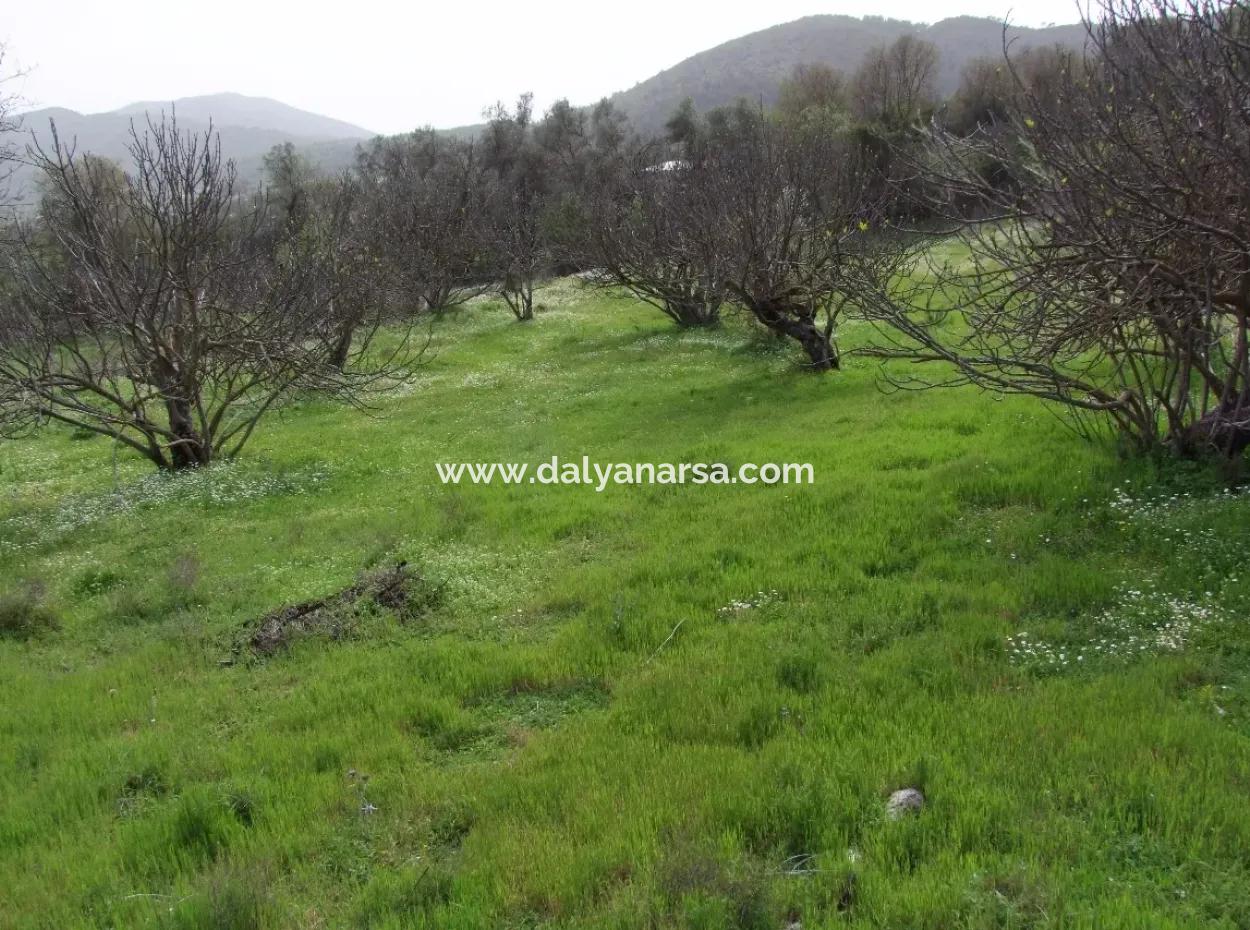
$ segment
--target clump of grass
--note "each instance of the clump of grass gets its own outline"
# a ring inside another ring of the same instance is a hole
[[[93,568],[84,572],[76,578],[72,586],[73,594],[83,597],[92,597],[106,593],[124,583],[125,577],[120,573],[110,569],[103,569]]]
[[[28,580],[20,585],[16,590],[0,596],[0,638],[24,641],[35,639],[60,628],[59,618],[46,604],[45,586],[40,581]]]
[[[226,792],[224,800],[227,808],[237,822],[246,827],[253,826],[257,815],[258,803],[254,795],[246,789],[240,788],[232,788]]]
[[[201,563],[196,554],[188,551],[178,554],[170,565],[167,572],[167,579],[169,587],[180,595],[189,596],[196,586],[199,580],[201,571]]]
[[[444,855],[458,849],[472,829],[477,819],[477,814],[467,801],[459,800],[441,803],[428,813],[427,821],[428,841],[429,846]]]
[[[161,925],[171,930],[258,930],[271,924],[277,916],[277,909],[269,889],[269,882],[265,871],[231,864],[227,864],[212,870],[199,889],[175,902],[161,919]]]
[[[659,865],[658,883],[662,892],[669,918],[677,921],[678,925],[693,928],[734,928],[738,930],[772,930],[781,925],[781,916],[765,871],[759,864],[746,860],[727,860],[722,852],[701,843],[691,837],[678,835],[670,838],[664,857]]]
[[[816,656],[812,654],[796,652],[782,657],[778,664],[777,671],[778,681],[785,687],[799,694],[809,694],[818,690],[824,678],[821,666]]]
[[[407,864],[397,869],[378,872],[361,892],[355,910],[359,925],[368,927],[383,926],[426,926],[431,914],[451,900],[453,888],[453,874],[446,864],[428,860]]]
[[[434,749],[441,752],[460,752],[471,748],[477,743],[490,737],[491,731],[474,720],[463,711],[446,704],[430,702],[423,707],[414,716],[411,729],[420,739]]]
[[[117,796],[117,809],[120,816],[125,817],[135,816],[142,813],[167,794],[170,788],[163,770],[154,765],[149,765],[128,775],[125,779]]]
[[[222,805],[212,803],[208,798],[198,794],[180,797],[172,821],[172,840],[176,848],[185,852],[193,859],[214,860],[229,844],[229,833],[223,821],[224,810]]]

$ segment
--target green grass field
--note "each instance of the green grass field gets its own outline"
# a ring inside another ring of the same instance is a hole
[[[797,353],[732,320],[716,331],[683,333],[643,305],[584,293],[567,280],[542,291],[537,321],[519,326],[500,305],[478,305],[435,324],[433,351],[414,386],[378,399],[374,415],[311,401],[270,420],[237,463],[170,480],[98,439],[56,428],[0,447],[0,545],[5,595],[0,621],[0,927],[756,928],[1250,927],[1250,586],[1241,575],[1250,538],[1250,497],[1227,493],[1208,473],[1118,460],[1112,446],[1081,441],[1040,405],[968,391],[885,394],[865,359],[823,378],[799,370]],[[539,461],[588,455],[598,461],[812,462],[814,486],[441,486],[434,461]],[[238,648],[261,614],[347,587],[363,571],[401,560],[422,574],[420,610],[365,607],[345,615],[337,636],[309,633],[269,658]],[[928,797],[920,814],[891,821],[884,811],[891,790],[915,786]],[[844,347],[867,335],[848,325]]]

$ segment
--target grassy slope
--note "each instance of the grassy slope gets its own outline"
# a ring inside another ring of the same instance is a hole
[[[1246,927],[1250,833],[1245,585],[1230,574],[1250,540],[1250,498],[1111,505],[1113,487],[1144,488],[1152,475],[1072,436],[1038,407],[970,392],[882,395],[866,362],[824,378],[796,371],[792,354],[732,324],[715,333],[681,334],[644,306],[584,297],[567,284],[548,290],[538,321],[522,327],[497,308],[473,310],[438,326],[438,352],[415,391],[385,400],[376,418],[310,404],[269,425],[239,465],[170,484],[123,457],[117,469],[132,506],[112,506],[109,445],[56,431],[0,449],[4,581],[42,584],[61,628],[32,642],[0,641],[0,926],[780,927],[797,915],[807,927]],[[385,614],[365,619],[349,641],[307,640],[270,661],[220,665],[242,624],[275,606],[345,586],[362,567],[404,557],[443,586],[440,607],[405,626]],[[812,461],[814,487],[440,487],[433,460],[541,460],[585,454],[601,461]],[[1198,603],[1226,619],[1194,631],[1179,654],[1053,663],[1011,654],[1005,637],[1026,630],[1074,658],[1082,644]],[[887,822],[883,797],[907,784],[922,784],[930,803],[919,818]],[[1170,608],[1144,578],[1178,597]]]

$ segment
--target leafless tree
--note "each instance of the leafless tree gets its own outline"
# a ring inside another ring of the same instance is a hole
[[[853,78],[851,95],[856,115],[865,122],[879,123],[892,129],[899,129],[914,123],[921,114],[932,106],[936,98],[935,83],[939,56],[935,45],[912,35],[903,35],[890,45],[870,50]]]
[[[972,383],[1002,392],[1030,394],[1063,405],[1085,429],[1110,421],[1140,450],[1168,447],[1186,454],[1212,449],[1236,457],[1250,442],[1250,360],[1247,355],[1247,320],[1250,315],[1250,178],[1245,169],[1250,143],[1250,23],[1245,0],[1111,0],[1087,23],[1089,55],[1070,54],[1058,77],[1039,90],[1017,73],[1004,126],[963,139],[939,135],[929,174],[946,194],[944,205],[977,203],[980,221],[960,225],[972,256],[963,267],[936,262],[925,286],[931,299],[912,301],[913,312],[889,314],[881,355],[944,363],[936,383]],[[1007,183],[990,183],[979,168],[992,158],[1008,168]],[[935,383],[894,375],[894,381],[908,385]]]
[[[9,184],[19,153],[16,137],[21,122],[14,112],[19,102],[15,95],[5,92],[5,85],[16,76],[5,69],[6,48],[0,43],[0,206],[5,206],[9,197]]]
[[[794,121],[816,113],[823,116],[844,111],[847,107],[848,99],[847,83],[843,74],[839,71],[826,65],[814,64],[799,64],[792,71],[789,77],[780,85],[776,108],[783,117]]]
[[[321,267],[319,300],[327,306],[328,340],[331,346],[329,363],[340,370],[347,366],[358,338],[367,345],[385,318],[389,266],[384,266],[376,238],[376,218],[370,201],[363,195],[361,181],[355,173],[346,171],[334,177],[323,177],[289,142],[274,147],[265,158],[266,192],[272,249],[285,250],[293,243],[320,256]]]
[[[720,273],[720,247],[715,236],[702,234],[692,195],[694,177],[687,162],[676,160],[661,161],[660,147],[642,143],[621,156],[616,171],[603,176],[587,202],[583,223],[572,228],[573,245],[585,265],[595,270],[589,280],[606,287],[621,288],[661,311],[681,327],[696,327],[717,324],[725,295]]]
[[[318,281],[322,291],[315,298],[326,307],[326,339],[330,347],[328,364],[344,372],[352,362],[357,344],[370,345],[380,326],[388,320],[385,297],[388,279],[371,236],[373,225],[358,179],[348,171],[335,177],[316,179],[307,190],[308,208],[299,227],[290,231],[301,249],[317,256],[322,265]]]
[[[531,95],[525,93],[512,111],[500,103],[487,111],[488,123],[483,135],[486,165],[492,173],[491,192],[485,227],[499,292],[518,321],[532,321],[534,286],[552,265],[551,241],[544,223],[551,203],[551,163],[546,150],[535,142],[532,123]]]
[[[845,311],[888,299],[880,284],[905,257],[905,251],[883,231],[881,198],[853,140],[818,127],[794,126],[741,104],[709,137],[707,152],[689,169],[696,228],[716,245],[718,274],[725,292],[771,331],[800,342],[814,371],[840,367],[835,338],[838,324]]]
[[[335,287],[321,236],[274,234],[265,197],[239,194],[233,164],[222,160],[216,132],[181,133],[173,119],[131,130],[130,170],[76,153],[52,130],[50,147],[35,146],[29,155],[42,173],[47,192],[38,216],[20,223],[17,246],[6,250],[0,310],[0,422],[12,429],[51,419],[108,436],[165,469],[181,469],[237,454],[266,414],[298,391],[326,391],[358,403],[365,389],[393,376],[402,377],[413,360],[406,343],[383,354],[371,352],[367,339],[359,337],[341,368],[332,363],[334,338],[343,326],[334,309]]]
[[[556,101],[534,128],[533,133],[535,143],[548,159],[552,171],[566,185],[575,189],[581,187],[585,182],[593,144],[588,113],[583,109],[572,106],[566,98]],[[497,107],[492,115],[499,115]]]
[[[487,192],[484,163],[475,144],[440,136],[432,130],[422,130],[408,136],[379,139],[359,154],[357,169],[363,203],[373,225],[375,254],[393,271],[392,283],[428,310],[441,311],[457,306],[481,293],[487,285],[483,238]]]

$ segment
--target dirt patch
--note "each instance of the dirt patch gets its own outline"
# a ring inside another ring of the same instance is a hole
[[[392,568],[366,573],[354,584],[330,596],[283,607],[261,617],[251,628],[241,646],[257,655],[270,656],[288,646],[296,637],[317,633],[337,640],[350,631],[362,609],[372,605],[394,611],[402,621],[420,614],[431,604],[431,592],[420,577],[404,563],[400,562]]]

